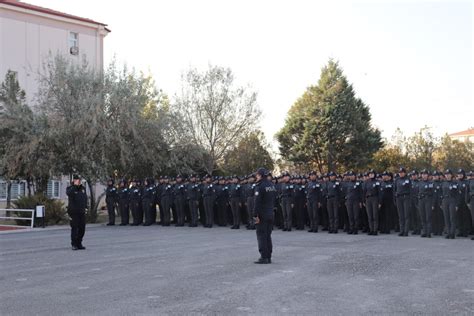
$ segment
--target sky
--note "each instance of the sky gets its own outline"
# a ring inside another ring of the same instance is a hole
[[[182,73],[191,67],[205,70],[209,64],[231,67],[239,85],[249,86],[258,93],[258,102],[263,113],[260,125],[268,140],[275,146],[274,135],[284,124],[287,111],[308,86],[317,84],[322,68],[330,58],[337,60],[356,93],[370,108],[372,115],[372,124],[381,130],[383,136],[389,139],[398,126],[406,135],[410,135],[426,125],[431,127],[436,136],[461,131],[474,126],[473,83],[473,4],[469,1],[320,1],[290,0],[286,1],[242,0],[227,1],[211,0],[128,1],[96,0],[24,0],[27,2],[106,23],[112,31],[105,39],[104,57],[106,64],[113,59],[150,74],[154,77],[158,88],[172,97],[180,90]]]

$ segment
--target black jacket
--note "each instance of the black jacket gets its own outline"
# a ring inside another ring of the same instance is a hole
[[[72,185],[68,187],[67,186],[66,193],[68,197],[68,213],[85,213],[85,209],[87,208],[87,196],[85,187],[81,185],[77,186],[76,185]]]
[[[253,211],[254,217],[257,216],[262,219],[267,219],[273,217],[273,212],[276,194],[277,194],[276,189],[272,182],[266,179],[263,179],[257,183],[254,194],[255,198],[255,206]]]

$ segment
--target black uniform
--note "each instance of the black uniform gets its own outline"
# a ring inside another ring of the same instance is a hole
[[[447,235],[448,239],[449,238],[455,239],[456,227],[456,215],[459,205],[459,201],[461,197],[457,181],[450,180],[450,181],[447,180],[443,182],[441,189],[442,189],[442,206]]]
[[[413,233],[414,234],[416,235],[420,234],[421,230],[421,223],[419,215],[418,204],[418,199],[419,181],[417,180],[412,180],[411,183],[411,206],[410,215],[411,217],[410,222],[412,227]]]
[[[254,193],[254,189],[256,185],[255,183],[249,183],[245,186],[244,191],[244,196],[247,212],[248,221],[247,226],[248,229],[254,229],[255,227],[254,223],[253,218],[254,200],[255,202]]]
[[[150,183],[143,189],[142,194],[142,207],[144,211],[145,218],[145,222],[144,224],[145,226],[149,226],[155,223],[156,221],[156,196],[155,198],[156,191],[155,186],[151,183]]]
[[[119,191],[118,195],[119,197],[119,207],[121,219],[121,224],[119,224],[123,226],[129,224],[129,217],[130,209],[129,211],[130,199],[130,192],[129,188],[125,187],[122,187]]]
[[[114,225],[115,223],[115,210],[118,200],[118,191],[113,184],[108,186],[106,189],[106,200],[105,198],[108,213],[109,221],[108,225]]]
[[[185,185],[182,183],[177,183],[174,187],[173,193],[174,197],[174,203],[176,210],[177,219],[176,220],[176,226],[184,226],[185,208],[185,202],[186,196]]]
[[[362,200],[362,182],[355,180],[353,181],[349,181],[345,182],[343,187],[347,212],[349,221],[349,233],[354,234],[358,234],[359,222],[359,217]]]
[[[370,232],[375,235],[378,233],[379,217],[379,206],[381,203],[381,196],[382,198],[381,190],[381,186],[380,181],[374,179],[370,179],[365,182],[363,188],[364,195],[366,208],[368,216],[369,226]]]
[[[226,219],[229,197],[228,186],[224,184],[222,185],[217,185],[215,186],[216,194],[216,206],[217,218],[217,222],[219,226],[226,226],[227,222],[227,217]]]
[[[243,193],[242,186],[239,184],[231,184],[228,191],[229,195],[230,207],[231,205],[233,224],[233,228],[239,228],[240,224],[240,209]]]
[[[173,202],[173,186],[169,184],[164,184],[161,193],[161,207],[162,205],[161,216],[162,216],[161,221],[162,226],[170,226],[171,220],[171,206]]]
[[[271,235],[273,227],[274,216],[273,211],[276,192],[275,185],[264,177],[262,180],[257,182],[255,189],[255,207],[253,213],[253,217],[258,217],[260,221],[256,226],[256,231],[258,243],[258,248],[262,259],[266,259],[270,260],[272,255],[272,242]]]
[[[469,207],[471,216],[471,234],[474,234],[474,179],[470,179],[469,182],[468,189],[466,192],[466,202]]]
[[[70,223],[71,229],[71,243],[72,247],[82,248],[82,242],[85,231],[86,222],[85,213],[87,206],[87,196],[85,187],[81,185],[72,185],[66,188],[66,193],[68,197],[68,213],[71,219]]]
[[[306,197],[305,186],[301,184],[296,184],[294,185],[293,196],[294,211],[296,222],[296,229],[299,230],[303,230],[304,228],[305,222],[304,205]]]
[[[282,183],[280,187],[280,193],[279,191],[280,201],[281,205],[283,214],[283,230],[286,231],[291,231],[292,225],[292,215],[293,201],[293,197],[294,185],[289,183]]]
[[[214,205],[216,196],[216,192],[215,188],[213,184],[209,183],[210,184],[204,184],[202,187],[202,191],[203,201],[205,212],[205,223],[204,227],[210,228],[213,226],[214,214]]]
[[[306,186],[306,193],[307,205],[308,215],[310,223],[310,232],[318,232],[319,221],[318,210],[322,202],[322,197],[321,186],[319,182],[315,181],[310,181]]]
[[[342,192],[341,189],[341,185],[339,181],[335,180],[336,181],[328,181],[326,188],[327,208],[329,216],[329,233],[337,233],[339,224],[339,206],[341,199]]]
[[[441,236],[443,232],[444,228],[444,223],[443,212],[441,208],[442,196],[442,182],[438,180],[433,182],[433,206],[432,219],[433,217],[432,224],[432,230],[434,235]]]
[[[422,236],[431,237],[432,229],[432,213],[434,202],[434,184],[430,181],[426,181],[422,180],[418,182],[418,208],[420,216],[421,225],[423,232]]]
[[[138,186],[134,186],[130,188],[130,206],[133,219],[133,224],[131,224],[135,226],[140,225],[143,223],[143,216],[141,204],[142,199],[142,191]]]
[[[410,223],[410,208],[411,200],[410,196],[411,190],[411,181],[407,176],[398,178],[395,182],[395,193],[397,209],[399,217],[400,235],[408,236],[409,227]]]
[[[398,218],[395,204],[394,189],[394,184],[392,180],[388,180],[383,182],[381,187],[382,193],[380,213],[379,222],[380,231],[383,233],[390,234],[391,229],[395,229],[398,224]]]
[[[189,205],[190,215],[191,217],[189,226],[192,227],[197,227],[198,215],[199,198],[200,192],[200,185],[196,183],[189,183],[186,187],[186,197]]]
[[[467,237],[470,231],[471,221],[471,216],[469,211],[466,197],[468,193],[469,184],[467,180],[463,179],[463,180],[457,180],[459,191],[460,196],[459,200],[457,216],[458,220],[458,227],[459,231],[458,236],[463,237]]]

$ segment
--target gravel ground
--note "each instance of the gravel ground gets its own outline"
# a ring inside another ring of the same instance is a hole
[[[385,314],[474,315],[474,241],[466,239],[447,240],[443,238],[422,239],[418,236],[403,238],[392,235],[374,236],[318,233],[312,234],[302,231],[282,232],[277,230],[273,234],[274,248],[273,263],[269,265],[256,265],[252,262],[260,256],[257,251],[255,232],[225,228],[152,227],[128,227],[93,225],[87,228],[84,244],[88,249],[84,251],[70,251],[68,229],[53,229],[0,233],[0,314],[5,315],[56,315],[217,314],[285,314],[330,315]]]

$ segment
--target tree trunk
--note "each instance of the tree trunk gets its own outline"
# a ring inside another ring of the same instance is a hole
[[[28,197],[31,197],[32,193],[32,180],[29,176],[27,179],[27,184],[26,182],[28,193]]]
[[[12,184],[11,180],[7,180],[7,193],[6,204],[6,208],[9,209],[11,208],[11,192]],[[9,216],[8,214],[7,216]]]
[[[36,192],[34,193],[42,194],[46,194],[47,192],[47,187],[49,179],[48,177],[38,177],[40,178],[36,178]]]
[[[96,203],[95,198],[95,194],[94,189],[95,185],[89,180],[86,179],[86,182],[89,189],[89,197],[90,201],[89,214],[88,218],[90,223],[95,223],[97,220],[97,207],[98,203]]]

